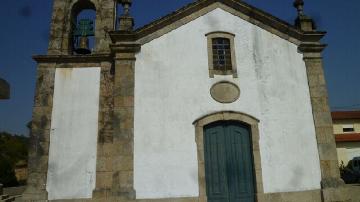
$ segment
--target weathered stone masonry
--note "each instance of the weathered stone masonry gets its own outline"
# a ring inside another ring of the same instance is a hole
[[[306,67],[312,107],[317,141],[320,161],[320,166],[322,179],[321,183],[322,191],[322,201],[358,201],[360,200],[357,195],[348,193],[357,189],[355,187],[345,186],[340,176],[336,146],[332,123],[331,113],[328,101],[328,94],[327,90],[322,58],[322,52],[327,46],[319,41],[325,34],[325,32],[318,34],[318,38],[313,38],[303,41],[299,46],[299,50],[304,56],[304,60]],[[310,17],[303,15],[303,7],[304,3],[301,1],[295,1],[294,6],[299,10],[299,15],[295,23],[298,28],[309,34],[316,32],[316,27],[314,22]]]
[[[134,152],[134,78],[135,80],[134,70],[135,52],[140,48],[137,45],[128,47],[128,45],[125,46],[121,45],[111,47],[116,51],[115,55],[115,75],[114,98],[114,138],[113,145],[114,149],[113,164],[113,182],[112,191],[114,195],[128,198],[135,199],[135,191],[133,185],[133,175],[134,169],[133,164]]]
[[[55,67],[55,63],[46,63],[44,64],[39,64],[38,68],[35,101],[33,111],[30,141],[28,168],[29,175],[28,177],[27,188],[23,196],[24,199],[39,200],[47,200],[46,181],[48,166],[48,157],[50,137],[49,138],[50,130],[50,126],[52,107],[52,100],[54,89]]]

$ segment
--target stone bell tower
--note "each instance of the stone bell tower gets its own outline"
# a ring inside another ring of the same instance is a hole
[[[24,201],[39,201],[56,199],[56,195],[50,193],[49,176],[54,177],[50,173],[57,166],[51,165],[52,157],[57,155],[56,150],[52,151],[53,144],[57,137],[66,138],[66,132],[60,133],[61,126],[55,124],[63,123],[57,120],[55,113],[67,113],[63,111],[71,110],[71,102],[58,100],[56,90],[58,85],[63,85],[61,78],[67,78],[74,77],[73,72],[80,70],[86,70],[95,67],[99,69],[99,81],[98,110],[95,152],[96,158],[94,179],[95,183],[91,198],[95,199],[108,198],[135,198],[135,192],[133,186],[133,123],[134,69],[135,53],[141,47],[132,41],[134,21],[129,12],[132,2],[131,0],[54,0],[48,51],[47,55],[39,55],[32,57],[38,62],[35,101],[33,109],[31,140],[29,158],[29,176],[27,188],[23,196]],[[84,10],[95,13],[95,19],[89,19],[79,15]],[[62,109],[56,110],[57,106],[64,103],[69,105],[69,109]],[[116,15],[118,5],[123,6],[124,10],[121,15]],[[89,46],[89,38],[92,38],[91,46]],[[67,130],[73,126],[63,127]],[[83,125],[75,122],[69,121],[74,124]],[[75,111],[80,107],[74,107]],[[71,77],[62,76],[67,74]],[[76,142],[83,139],[76,139]]]
[[[92,54],[109,53],[109,47],[110,39],[107,33],[108,32],[115,29],[116,8],[117,2],[113,0],[96,0],[98,1],[90,0],[54,0],[53,7],[53,12],[51,25],[49,46],[48,51],[48,55],[72,55],[73,51],[74,30],[76,29],[76,19],[80,12],[84,10],[92,10],[96,13],[95,28],[94,32],[95,38],[95,50]]]

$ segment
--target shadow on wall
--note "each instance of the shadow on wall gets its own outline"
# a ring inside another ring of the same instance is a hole
[[[10,85],[5,80],[0,78],[0,99],[9,99],[10,97]]]

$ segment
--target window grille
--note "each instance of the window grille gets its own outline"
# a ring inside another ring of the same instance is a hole
[[[216,70],[224,70],[224,71],[228,70],[232,70],[231,50],[230,40],[226,38],[214,38],[212,39],[213,59],[213,68]]]

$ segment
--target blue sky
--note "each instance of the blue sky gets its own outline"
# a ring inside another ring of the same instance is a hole
[[[0,7],[0,22],[1,26],[0,39],[0,76],[8,81],[11,86],[11,100],[0,101],[0,131],[6,131],[19,134],[27,134],[26,123],[31,120],[32,109],[35,86],[36,64],[30,56],[40,54],[46,54],[52,6],[52,0],[1,0]],[[319,0],[315,1],[305,0],[305,12],[316,20],[319,29],[329,32],[322,42],[329,44],[328,48],[324,51],[324,66],[329,92],[330,103],[332,110],[341,110],[360,109],[360,87],[359,83],[360,73],[360,66],[358,60],[360,56],[360,0],[341,1],[337,0]],[[171,12],[194,0],[135,0],[131,12],[135,18],[137,27],[142,26]],[[270,13],[292,24],[296,16],[296,11],[292,6],[293,0],[246,0],[246,2]]]

